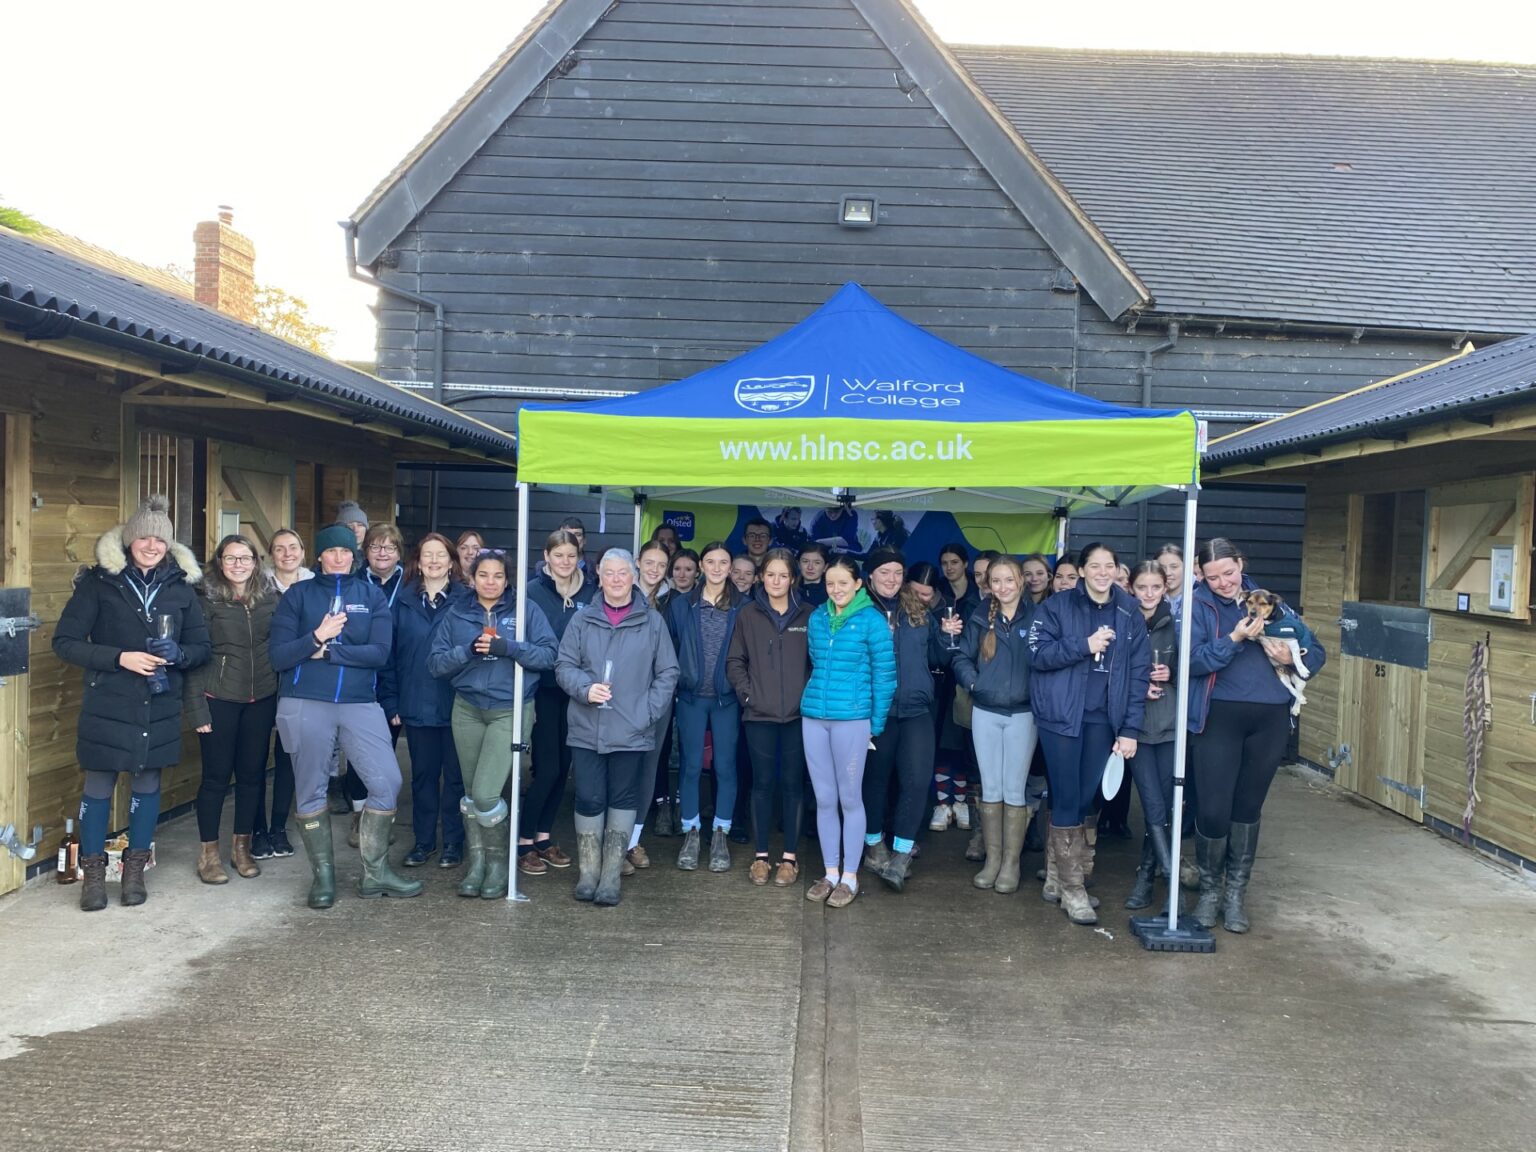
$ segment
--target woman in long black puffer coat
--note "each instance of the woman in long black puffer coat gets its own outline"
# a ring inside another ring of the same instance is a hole
[[[128,850],[123,854],[122,904],[142,904],[146,898],[143,875],[160,810],[160,773],[179,761],[182,739],[182,673],[210,658],[209,636],[194,587],[203,575],[190,550],[176,542],[165,498],[153,497],[126,524],[106,532],[96,543],[96,565],[82,570],[54,633],[53,650],[60,659],[85,668],[85,683],[77,736],[77,757],[85,777],[79,816],[81,864],[86,876],[81,895],[82,911],[105,908],[105,841],[114,787],[120,772],[132,776]]]

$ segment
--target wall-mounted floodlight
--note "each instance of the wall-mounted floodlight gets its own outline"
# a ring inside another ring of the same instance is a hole
[[[877,224],[879,210],[877,197],[866,195],[844,195],[841,199],[839,218],[841,226],[851,228],[864,228],[873,227]]]

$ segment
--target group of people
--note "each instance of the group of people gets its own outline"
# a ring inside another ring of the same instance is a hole
[[[838,523],[748,521],[739,553],[717,540],[692,551],[664,524],[636,554],[612,548],[589,570],[579,520],[548,536],[519,617],[512,561],[476,536],[425,535],[408,556],[400,532],[348,503],[316,537],[313,569],[297,533],[276,533],[268,566],[245,535],[223,538],[204,572],[176,538],[163,501],[152,501],[102,539],[55,631],[55,651],[87,671],[80,730],[82,909],[106,906],[104,837],[117,773],[133,778],[122,902],[144,902],[143,867],[159,810],[159,774],[177,761],[184,712],[202,741],[198,876],[226,884],[218,825],[231,781],[236,795],[229,864],[241,877],[259,876],[261,859],[293,853],[285,830],[290,806],[311,866],[310,907],[329,908],[337,899],[330,805],[352,810],[362,896],[414,897],[422,888],[388,860],[402,778],[394,746],[402,734],[410,748],[413,840],[400,866],[463,867],[460,896],[504,898],[513,866],[529,877],[576,867],[575,898],[602,906],[619,903],[622,878],[651,865],[641,832],[681,837],[677,868],[731,871],[731,841],[752,843],[751,884],[796,887],[809,779],[823,869],[805,895],[839,909],[858,897],[861,870],[902,892],[928,832],[969,828],[977,889],[1014,893],[1031,827],[1043,828],[1042,894],[1077,923],[1097,922],[1093,883],[1101,779],[1112,753],[1125,760],[1144,812],[1143,852],[1127,907],[1149,906],[1158,874],[1179,883],[1170,834],[1176,725],[1190,726],[1198,922],[1243,931],[1261,807],[1288,740],[1291,699],[1272,670],[1288,658],[1242,611],[1244,557],[1228,540],[1212,539],[1194,560],[1189,715],[1176,715],[1177,609],[1186,591],[1183,558],[1175,545],[1130,569],[1103,543],[1055,561],[945,546],[937,564],[906,561],[897,517],[863,553],[839,545]],[[517,709],[531,738],[532,778],[510,830]],[[575,859],[553,842],[553,827],[569,782],[575,783]],[[264,789],[274,728],[277,734],[270,810]]]

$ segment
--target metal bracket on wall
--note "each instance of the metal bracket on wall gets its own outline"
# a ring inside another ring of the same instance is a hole
[[[1424,807],[1426,790],[1425,786],[1411,787],[1399,781],[1383,776],[1378,776],[1378,780],[1386,787],[1404,794],[1415,800],[1420,807]]]
[[[1341,766],[1352,763],[1352,753],[1349,744],[1341,744],[1336,751],[1333,746],[1329,745],[1326,751],[1326,761],[1330,769],[1336,772]]]
[[[34,825],[31,843],[27,843],[20,840],[13,825],[7,824],[0,828],[0,845],[22,861],[31,861],[37,854],[38,846],[43,836],[43,829],[41,825]]]

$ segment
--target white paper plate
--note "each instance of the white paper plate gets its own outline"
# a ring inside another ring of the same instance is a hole
[[[1123,756],[1117,753],[1112,753],[1106,761],[1101,786],[1102,795],[1107,800],[1116,795],[1122,785],[1125,773],[1125,764]]]

